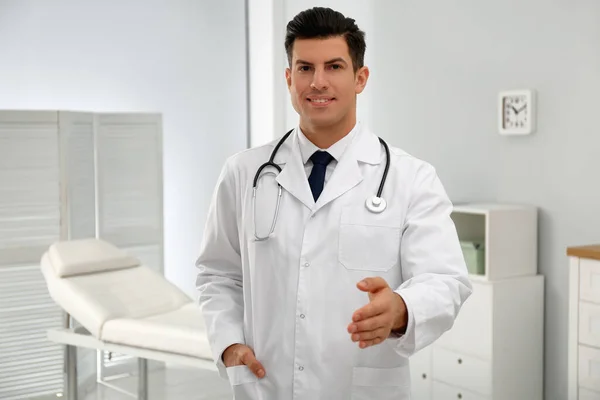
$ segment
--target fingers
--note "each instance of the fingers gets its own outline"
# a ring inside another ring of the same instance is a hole
[[[353,342],[358,342],[360,348],[364,348],[381,343],[388,336],[390,331],[389,328],[382,327],[369,331],[364,331],[352,334],[351,338]]]
[[[376,345],[382,342],[383,340],[383,338],[378,337],[373,340],[362,341],[359,343],[359,347],[363,349],[370,346]]]
[[[384,313],[375,317],[370,318],[359,322],[355,322],[351,323],[348,327],[348,332],[352,334],[361,334],[365,332],[369,332],[384,328],[390,324],[390,323]]]
[[[248,349],[242,355],[241,359],[242,363],[248,367],[258,378],[264,377],[265,373],[264,368],[260,362],[255,358],[254,354],[250,348],[246,348]]]
[[[357,342],[362,341],[364,341],[362,342],[375,340],[377,338],[383,339],[386,335],[386,329],[382,327],[372,331],[366,331],[359,333],[352,334],[352,341]]]
[[[355,312],[352,317],[352,322],[357,322],[371,318],[381,314],[386,311],[387,307],[386,302],[374,300],[356,311]]]
[[[393,323],[392,302],[389,293],[392,293],[390,288],[386,281],[380,277],[368,277],[357,283],[357,287],[364,292],[368,292],[369,296],[369,303],[355,312],[352,317],[352,322],[348,327],[348,331],[351,335],[352,341],[359,342],[359,347],[364,348],[381,343],[388,337]]]
[[[348,332],[351,333],[351,340],[354,342],[359,342],[359,347],[364,348],[381,343],[389,336],[390,330],[390,322],[388,317],[385,313],[380,315],[357,323],[351,323],[348,327]]]
[[[369,277],[364,279],[357,284],[358,289],[367,292],[374,293],[386,288],[389,286],[385,280],[381,277]]]
[[[265,375],[265,370],[261,363],[257,360],[253,351],[250,347],[240,344],[234,344],[226,349],[223,355],[223,360],[226,367],[245,365],[259,378],[263,378]]]

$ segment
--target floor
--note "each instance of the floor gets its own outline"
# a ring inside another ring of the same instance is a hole
[[[149,400],[231,400],[233,396],[228,382],[219,377],[216,372],[207,370],[168,367],[170,368],[150,371],[148,375],[149,389]],[[93,391],[84,394],[80,393],[80,400],[130,400],[134,398],[111,389],[97,384]],[[121,378],[110,383],[131,392],[135,393],[137,389],[137,376]],[[37,400],[57,400],[56,395]]]

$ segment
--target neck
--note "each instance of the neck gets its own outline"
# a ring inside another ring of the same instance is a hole
[[[325,126],[312,124],[309,122],[300,121],[300,127],[305,136],[316,146],[322,149],[327,149],[350,133],[356,124],[356,119],[352,119],[348,121],[340,121],[339,123]]]

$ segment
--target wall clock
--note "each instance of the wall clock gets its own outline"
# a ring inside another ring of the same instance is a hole
[[[507,135],[524,135],[529,134],[535,131],[535,94],[533,90],[511,90],[500,92],[498,102],[498,111],[499,133]]]

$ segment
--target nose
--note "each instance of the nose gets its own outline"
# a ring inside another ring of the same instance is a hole
[[[311,84],[311,88],[314,90],[322,91],[327,89],[328,87],[328,82],[326,78],[325,72],[324,70],[320,68],[316,68],[314,73],[313,76],[313,80]]]

